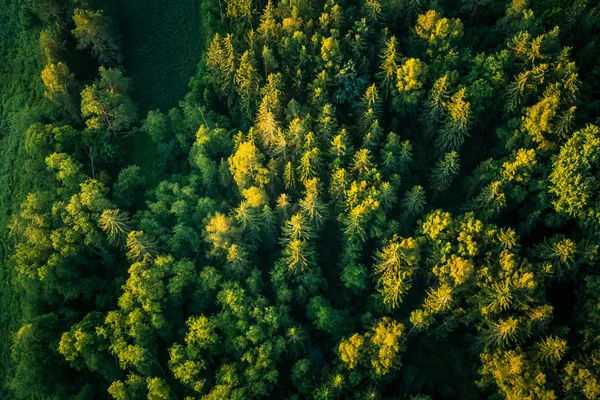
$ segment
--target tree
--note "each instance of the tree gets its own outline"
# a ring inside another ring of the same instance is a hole
[[[77,48],[81,50],[89,48],[102,65],[110,65],[120,62],[121,57],[120,54],[119,44],[109,20],[104,14],[102,10],[94,11],[85,9],[75,8],[73,16],[73,20],[76,28],[71,31],[77,42]]]
[[[251,9],[251,0],[226,0],[227,8],[227,16],[234,19],[250,18],[252,10]]]
[[[456,56],[457,52],[454,46],[458,40],[463,36],[463,23],[458,19],[452,19],[444,18],[434,10],[430,10],[423,14],[419,15],[417,19],[417,24],[415,27],[415,32],[419,38],[423,39],[429,45],[428,54],[432,57],[436,57],[443,56],[447,58]]]
[[[284,169],[283,175],[284,181],[285,189],[290,189],[295,187],[295,175],[293,166],[291,161],[288,161]]]
[[[319,165],[319,150],[316,146],[308,150],[305,151],[300,159],[297,169],[298,174],[300,182],[306,184],[310,180],[314,178],[317,174],[318,169]]]
[[[576,132],[562,148],[554,164],[549,178],[550,182],[549,192],[554,195],[553,204],[556,211],[581,220],[585,222],[597,221],[597,200],[594,194],[597,181],[593,171],[598,167],[598,150],[600,146],[600,130],[595,125],[590,125]]]
[[[381,82],[381,86],[383,91],[384,97],[389,98],[396,87],[396,76],[399,66],[400,59],[397,53],[397,41],[395,36],[392,36],[386,40],[385,47],[380,56],[381,60],[380,70],[377,76]]]
[[[392,308],[398,307],[407,291],[411,286],[411,281],[420,260],[419,247],[415,240],[411,238],[401,240],[395,236],[383,249],[375,254],[375,273],[379,275],[378,282],[379,291],[383,296],[383,300],[385,304],[389,304]]]
[[[458,152],[453,151],[452,152],[446,153],[443,158],[439,160],[433,170],[431,179],[434,190],[438,192],[442,192],[447,190],[458,173],[460,168]]]
[[[280,129],[280,125],[276,116],[281,112],[281,107],[280,100],[282,93],[280,89],[282,85],[282,78],[281,74],[269,74],[266,83],[261,90],[263,97],[257,113],[255,126],[258,133],[263,144],[266,148],[272,148],[275,146],[277,139],[281,134]]]
[[[281,242],[284,246],[282,253],[284,263],[289,271],[297,274],[303,272],[312,267],[315,261],[315,253],[309,240],[312,236],[312,231],[305,218],[302,214],[298,213],[293,215],[286,221],[283,228]]]
[[[398,89],[402,101],[407,104],[415,104],[418,100],[422,88],[427,75],[428,70],[427,65],[418,59],[414,58],[410,58],[404,60],[401,66],[397,69],[396,78],[396,88]]]
[[[352,328],[348,323],[348,316],[347,312],[341,311],[334,308],[331,305],[326,299],[321,296],[316,296],[311,299],[307,307],[307,316],[312,320],[314,325],[319,329],[329,333],[334,337],[338,338]]]
[[[404,334],[404,326],[396,321],[388,317],[384,317],[373,325],[370,331],[363,335],[355,334],[347,339],[343,339],[339,344],[338,349],[341,360],[345,363],[347,368],[351,370],[360,367],[369,370],[370,374],[375,377],[380,377],[389,373],[394,369],[398,369],[401,365],[398,355],[405,341]]]
[[[260,78],[255,66],[254,56],[249,51],[245,51],[240,58],[239,66],[235,75],[235,81],[237,88],[237,92],[240,98],[242,109],[249,118],[253,114],[259,91],[259,82]]]
[[[110,241],[120,245],[124,244],[131,230],[129,226],[128,217],[126,213],[122,213],[117,209],[112,210],[104,210],[101,215],[99,220],[100,226],[104,232],[108,235]]]
[[[313,178],[304,182],[305,186],[305,197],[299,201],[299,205],[303,214],[305,215],[309,223],[313,224],[317,228],[323,224],[327,213],[327,208],[320,197],[318,188],[319,182],[317,178]]]
[[[466,137],[469,136],[468,131],[469,123],[471,118],[470,103],[465,101],[465,95],[466,91],[464,87],[453,95],[447,105],[447,114],[446,121],[438,133],[436,140],[436,149],[441,154],[448,152],[459,150],[464,142]]]
[[[99,129],[104,128],[114,134],[122,134],[125,130],[129,129],[136,120],[137,116],[137,111],[135,106],[129,96],[129,79],[123,76],[123,73],[118,69],[107,69],[100,67],[99,71],[100,75],[100,79],[91,85],[86,87],[81,93],[81,111],[83,116],[87,118],[86,125],[91,129]]]
[[[149,237],[142,231],[131,231],[127,236],[126,243],[127,255],[130,259],[140,261],[145,261],[152,258],[154,253],[153,244]],[[108,225],[109,228],[112,225]]]
[[[494,383],[498,386],[500,393],[509,399],[515,399],[525,397],[547,398],[548,399],[555,398],[555,393],[547,384],[547,378],[540,367],[531,361],[521,349],[517,348],[518,349],[505,351],[499,350],[491,354],[486,352],[481,356],[483,366],[481,370],[483,378],[480,384],[482,386]]]
[[[264,156],[256,146],[253,141],[244,141],[238,145],[236,152],[229,158],[230,171],[235,181],[240,188],[246,188],[253,185],[262,186],[269,182],[268,171],[263,165],[264,160]]]
[[[338,40],[334,37],[328,37],[322,39],[321,46],[321,57],[324,64],[326,68],[332,68],[339,65],[342,57],[340,52]]]
[[[68,92],[69,88],[73,83],[73,74],[71,74],[69,69],[63,62],[59,62],[56,64],[50,63],[43,69],[41,76],[46,89],[45,90],[44,95],[53,101],[68,98]]]
[[[45,29],[40,32],[40,49],[45,59],[47,64],[55,63],[60,60],[60,55],[63,50],[64,45],[59,42],[55,31],[46,29]]]
[[[232,41],[232,37],[228,34],[222,40],[220,35],[216,33],[207,51],[207,59],[206,64],[208,69],[212,74],[214,82],[220,93],[230,98],[234,91],[236,86],[235,82],[236,70],[236,53]]]
[[[406,217],[412,217],[417,216],[423,213],[426,203],[425,192],[422,186],[417,185],[412,188],[406,192],[405,196],[402,202]]]
[[[217,212],[209,218],[206,225],[205,232],[208,241],[213,247],[213,253],[220,253],[224,250],[228,250],[232,243],[236,235],[237,231],[235,226],[230,218],[219,212]]]
[[[168,120],[163,113],[157,110],[150,110],[147,115],[146,119],[143,120],[141,130],[148,134],[154,143],[159,143],[164,141],[168,133]]]
[[[278,26],[275,17],[275,12],[276,8],[271,0],[269,0],[266,5],[260,18],[260,23],[257,29],[257,33],[264,43],[269,44],[278,37]]]
[[[141,173],[141,168],[135,165],[131,165],[123,169],[119,174],[117,180],[113,186],[113,190],[115,201],[124,206],[131,206],[134,202],[144,184],[144,179]]]
[[[361,97],[360,107],[362,114],[358,124],[364,136],[363,141],[363,146],[365,147],[374,148],[379,141],[382,134],[382,130],[380,126],[379,119],[381,117],[382,107],[382,103],[376,85],[372,84],[366,91],[362,98]]]

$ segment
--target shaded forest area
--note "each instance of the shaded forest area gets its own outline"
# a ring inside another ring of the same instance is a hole
[[[534,0],[232,0],[200,1],[0,0],[0,283],[0,397],[10,399],[413,399],[600,399],[600,102],[600,9],[597,1]]]

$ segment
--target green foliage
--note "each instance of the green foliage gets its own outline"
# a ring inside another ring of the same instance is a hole
[[[102,10],[94,11],[85,9],[75,8],[73,15],[73,20],[75,24],[75,29],[71,32],[77,41],[77,48],[80,50],[90,48],[95,57],[98,58],[99,62],[104,65],[111,65],[120,61],[119,44],[114,31],[110,25],[110,21],[104,14]]]
[[[457,151],[451,151],[453,152],[446,153],[443,158],[439,160],[432,171],[431,178],[433,189],[439,192],[447,191],[458,173],[460,168],[459,161],[459,157]]]
[[[3,135],[0,156],[0,221],[7,232],[0,230],[0,359],[1,397],[56,399],[111,397],[115,399],[414,398],[596,399],[599,395],[600,282],[596,266],[600,244],[597,191],[600,147],[597,117],[598,6],[593,2],[461,2],[297,0],[293,1],[123,2],[95,10],[86,2],[16,0],[0,6],[0,127]],[[138,123],[138,107],[147,117]]]
[[[590,220],[598,222],[596,199],[594,193],[594,189],[597,185],[594,171],[598,169],[597,150],[600,145],[599,129],[594,125],[590,125],[585,128],[576,132],[562,148],[554,165],[550,178],[551,185],[549,191],[556,196],[553,204],[557,212],[566,214],[571,217],[575,217],[585,223]]]
[[[81,93],[81,112],[83,117],[87,118],[86,125],[91,129],[106,129],[111,132],[117,134],[131,127],[137,117],[137,111],[135,106],[129,96],[129,82],[128,78],[124,77],[121,71],[117,69],[107,69],[100,67],[99,71],[100,77],[99,81],[85,88]]]
[[[393,238],[392,241],[379,252],[375,254],[376,261],[375,266],[375,273],[379,276],[378,281],[385,305],[389,303],[392,308],[398,307],[407,291],[411,286],[411,280],[419,262],[419,252],[418,245],[412,238],[406,239]]]

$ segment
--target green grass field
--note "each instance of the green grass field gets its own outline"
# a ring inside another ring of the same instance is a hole
[[[122,35],[124,60],[127,75],[133,80],[133,97],[143,116],[150,109],[166,110],[176,105],[187,92],[187,81],[195,73],[205,39],[202,30],[200,11],[200,0],[135,0],[120,3],[118,7],[119,29]]]
[[[206,41],[202,25],[200,0],[136,0],[120,2],[116,11],[123,44],[124,63],[127,75],[132,79],[133,98],[139,108],[140,119],[144,118],[148,111],[154,109],[166,111],[177,105],[187,92],[189,79],[194,74]],[[149,178],[153,179],[155,175],[155,168],[154,164],[156,148],[149,138],[143,133],[139,133],[128,139],[128,144],[133,150],[129,152],[129,163],[139,165]]]

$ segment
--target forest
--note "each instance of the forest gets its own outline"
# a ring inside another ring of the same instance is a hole
[[[279,399],[435,400],[439,399],[600,400],[600,27],[600,0],[0,0],[0,399],[220,400]]]

